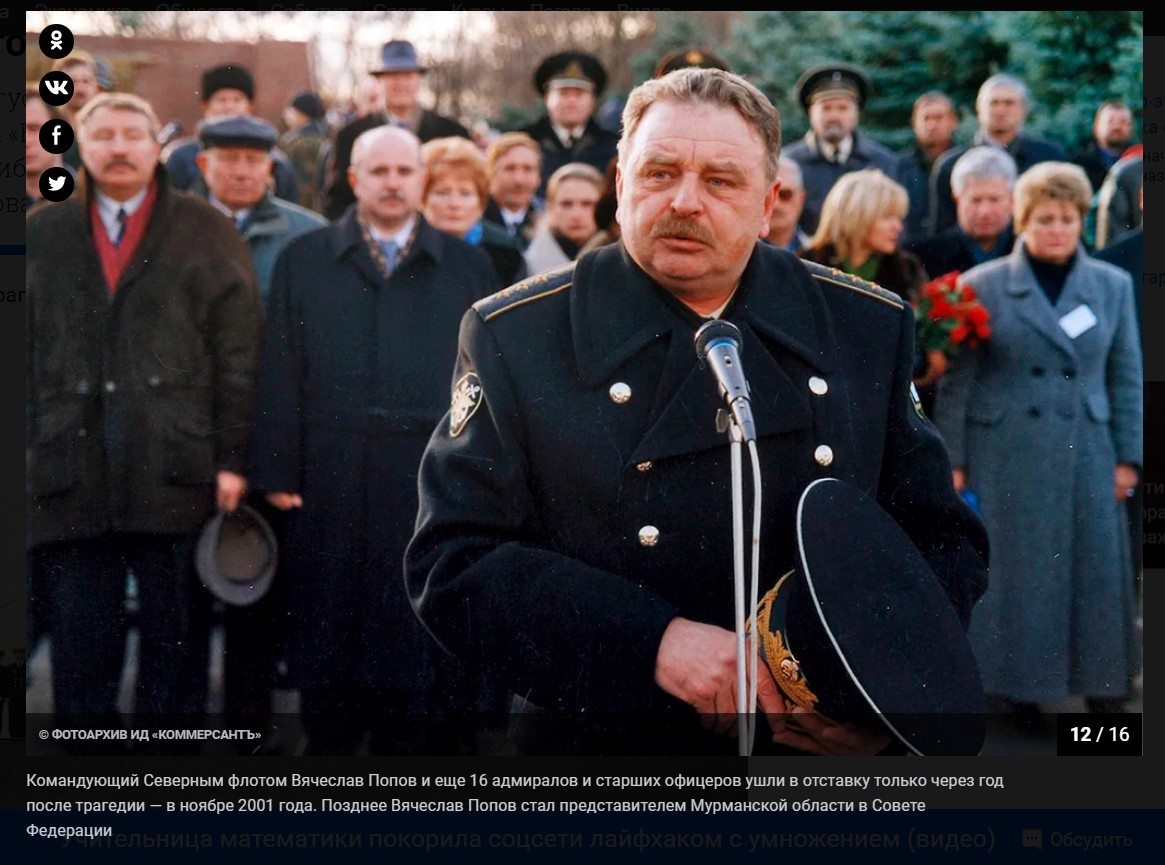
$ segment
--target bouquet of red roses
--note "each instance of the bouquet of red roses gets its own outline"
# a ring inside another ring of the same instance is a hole
[[[989,312],[981,305],[971,285],[958,283],[959,271],[952,271],[925,284],[914,301],[917,345],[928,353],[937,351],[950,358],[964,346],[977,346],[990,337]]]

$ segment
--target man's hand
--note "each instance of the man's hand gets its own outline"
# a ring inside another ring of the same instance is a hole
[[[241,475],[221,469],[217,474],[217,490],[216,503],[218,510],[226,512],[234,512],[240,504],[247,488],[246,478]]]
[[[736,639],[734,633],[725,629],[677,617],[670,622],[662,638],[656,660],[655,681],[663,690],[694,707],[700,715],[703,726],[716,732],[736,734],[737,723],[736,684]]]
[[[885,749],[893,740],[888,734],[864,729],[848,724],[839,724],[819,714],[801,707],[795,707],[787,718],[784,730],[773,734],[773,742],[814,754],[834,756],[867,756],[876,754]]]
[[[267,502],[273,507],[279,510],[284,511],[302,507],[303,503],[302,497],[298,494],[287,492],[272,492],[265,495]]]
[[[1114,468],[1114,496],[1118,502],[1130,497],[1135,493],[1135,489],[1139,479],[1137,471],[1130,464],[1121,463]]]

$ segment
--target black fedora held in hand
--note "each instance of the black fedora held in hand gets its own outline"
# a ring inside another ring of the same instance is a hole
[[[259,512],[246,505],[241,505],[235,512],[219,512],[204,526],[196,546],[196,568],[203,583],[213,595],[227,604],[245,606],[255,603],[266,594],[274,578],[278,556],[277,542],[273,530]]]
[[[758,605],[756,628],[763,658],[785,700],[835,720],[888,731],[913,753],[923,755],[975,755],[981,750],[986,736],[986,701],[977,665],[963,624],[933,571],[900,525],[871,498],[850,484],[834,479],[821,479],[809,485],[801,496],[797,516],[798,559],[794,570],[785,575]]]

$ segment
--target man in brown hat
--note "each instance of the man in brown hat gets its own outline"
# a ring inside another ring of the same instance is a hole
[[[871,92],[870,80],[862,70],[846,64],[832,63],[812,68],[803,73],[796,86],[796,93],[808,116],[810,129],[801,140],[787,148],[784,156],[801,164],[807,197],[799,226],[810,235],[816,230],[823,202],[830,189],[842,174],[869,168],[879,169],[889,177],[895,178],[896,158],[890,150],[858,132],[860,112]]]
[[[369,71],[383,86],[383,99],[380,110],[352,121],[338,131],[332,153],[331,182],[325,196],[324,216],[332,220],[338,218],[356,200],[348,179],[352,144],[363,132],[381,125],[389,124],[412,131],[422,143],[438,137],[456,136],[470,138],[469,130],[456,120],[421,107],[418,100],[420,90],[427,68],[419,62],[414,46],[406,40],[392,40],[383,46],[379,65]]]
[[[539,143],[542,153],[542,185],[537,194],[545,198],[547,180],[557,169],[569,163],[580,162],[590,165],[602,173],[616,153],[618,136],[600,126],[593,117],[598,98],[606,87],[608,73],[594,55],[576,51],[568,51],[549,56],[540,63],[533,78],[534,87],[543,97],[547,113],[537,121],[521,129]]]

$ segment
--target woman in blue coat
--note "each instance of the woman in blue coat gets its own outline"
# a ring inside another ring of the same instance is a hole
[[[974,288],[990,314],[991,338],[957,358],[940,384],[936,421],[950,449],[956,489],[972,488],[978,494],[992,549],[989,589],[973,613],[970,632],[987,692],[1007,698],[1022,718],[1035,719],[1041,703],[1056,703],[1076,694],[1085,697],[1092,711],[1119,710],[1128,694],[1134,659],[1132,582],[1127,579],[1129,556],[1124,500],[1134,492],[1142,459],[1142,366],[1131,281],[1127,273],[1088,256],[1079,240],[1092,193],[1083,169],[1065,162],[1044,162],[1022,174],[1015,189],[1014,223],[1020,239],[1011,255],[968,270],[960,279]]]

